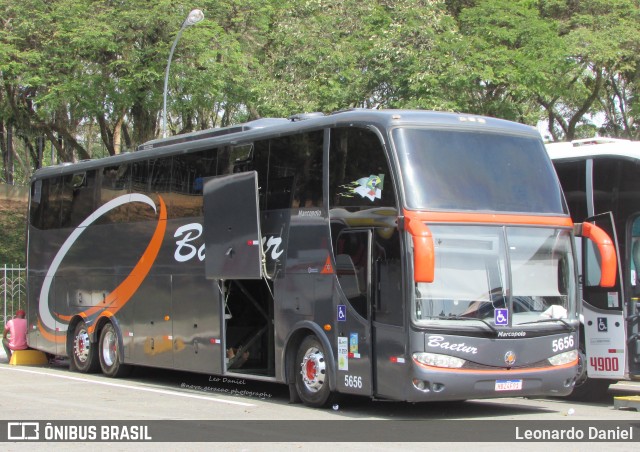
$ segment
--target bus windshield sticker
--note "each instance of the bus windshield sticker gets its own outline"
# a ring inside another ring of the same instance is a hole
[[[349,357],[352,358],[360,358],[359,350],[358,345],[358,333],[354,333],[352,332],[349,336]]]
[[[508,309],[501,308],[499,309],[495,309],[494,314],[495,325],[500,326],[507,326],[508,324]]]
[[[384,181],[384,174],[380,174],[376,175],[369,175],[371,176],[361,178],[351,183],[339,186],[345,190],[338,195],[340,196],[350,198],[357,194],[363,198],[367,198],[372,202],[377,199],[381,199]]]
[[[348,337],[338,337],[338,360],[339,370],[348,371]]]

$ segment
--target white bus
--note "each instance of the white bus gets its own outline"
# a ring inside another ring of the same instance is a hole
[[[547,149],[555,167],[563,188],[573,220],[577,222],[593,219],[601,226],[607,229],[611,238],[617,241],[620,276],[614,288],[604,289],[597,286],[597,275],[589,271],[584,273],[584,288],[581,318],[582,322],[581,347],[581,373],[572,396],[578,399],[597,398],[605,392],[611,382],[624,379],[637,379],[640,375],[640,361],[639,312],[640,282],[637,277],[640,266],[640,142],[607,138],[593,138],[564,143],[547,144]],[[592,258],[590,244],[581,248]]]

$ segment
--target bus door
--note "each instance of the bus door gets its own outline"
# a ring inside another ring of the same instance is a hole
[[[636,216],[628,225],[627,238],[628,265],[626,266],[628,273],[629,283],[627,287],[629,291],[628,298],[627,313],[628,353],[632,356],[628,361],[630,377],[640,375],[640,267],[640,216]]]
[[[374,355],[371,322],[372,264],[371,229],[352,229],[346,228],[339,232],[335,245],[335,270],[338,282],[344,297],[338,302],[337,315],[338,366],[337,383],[340,392],[364,395],[371,395],[373,386],[372,359]]]
[[[591,240],[582,240],[582,272],[581,276],[583,295],[582,311],[584,331],[584,344],[586,357],[587,373],[590,378],[623,379],[628,371],[626,367],[627,359],[626,328],[624,312],[625,298],[621,282],[620,257],[617,237],[611,212],[607,212],[589,218],[584,221],[592,223],[604,230],[614,242],[618,261],[618,268],[616,282],[613,287],[605,288],[599,286],[601,273],[600,258],[597,248]]]
[[[212,303],[218,298],[217,320],[221,333],[219,345],[214,354],[217,371],[239,368],[243,356],[253,361],[251,365],[260,367],[259,373],[271,375],[271,367],[264,357],[256,361],[256,351],[265,356],[264,350],[250,348],[256,343],[267,339],[269,351],[273,346],[268,337],[273,336],[272,322],[267,322],[265,318],[273,318],[272,310],[261,307],[259,302],[265,298],[264,284],[260,281],[264,278],[263,260],[264,256],[261,240],[260,217],[258,202],[258,186],[257,171],[249,171],[209,178],[204,181],[204,222],[203,233],[205,244],[205,277],[212,280],[214,288],[222,293],[220,297],[212,296]],[[249,373],[259,372],[252,368]],[[232,302],[237,307],[229,307]]]
[[[399,234],[396,228],[369,228],[365,229],[345,229],[339,233],[335,246],[336,272],[340,286],[348,301],[349,308],[346,321],[342,322],[338,319],[339,340],[345,345],[338,347],[338,384],[342,392],[401,398],[403,394],[402,385],[398,384],[404,371],[403,358],[405,354],[406,335],[403,326],[404,317],[401,276],[401,260]]]

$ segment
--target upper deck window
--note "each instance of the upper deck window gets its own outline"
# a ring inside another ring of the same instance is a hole
[[[531,137],[491,133],[482,133],[457,130],[438,130],[423,128],[398,128],[393,131],[393,140],[398,153],[403,177],[407,207],[415,209],[552,214],[567,214],[559,183],[541,140]]]

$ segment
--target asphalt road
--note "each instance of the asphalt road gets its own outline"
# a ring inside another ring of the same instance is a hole
[[[176,441],[185,441],[183,426],[214,429],[221,425],[225,427],[213,444],[186,443],[180,448],[193,449],[250,451],[259,450],[325,450],[332,447],[333,434],[345,426],[370,430],[372,441],[339,442],[339,450],[389,450],[389,443],[380,442],[379,426],[396,426],[392,421],[427,421],[450,420],[446,428],[459,428],[464,436],[464,428],[501,425],[508,429],[515,424],[524,429],[539,422],[563,425],[568,422],[598,425],[599,421],[632,421],[640,425],[640,413],[634,410],[614,409],[613,396],[640,394],[640,382],[622,382],[612,387],[608,396],[595,403],[578,403],[560,399],[542,399],[510,398],[449,403],[417,404],[374,401],[359,397],[343,397],[333,409],[311,409],[302,405],[289,403],[288,388],[278,384],[189,373],[136,367],[130,378],[112,380],[99,374],[88,375],[70,372],[64,362],[44,367],[11,366],[2,361],[0,365],[0,418],[8,422],[49,421],[129,421],[143,423],[161,420],[176,420],[191,421],[176,427]],[[503,442],[495,443],[480,435],[473,450],[506,450],[515,443],[519,450],[539,450],[546,443],[545,449],[566,451],[568,443]],[[84,448],[80,443],[26,443],[17,441],[6,443],[5,450],[30,450],[34,448],[67,450]],[[243,428],[255,427],[274,420],[298,421],[276,423],[269,443],[244,441],[248,433]],[[173,448],[170,442],[156,443],[99,443],[116,445],[117,450],[155,450]],[[284,425],[306,430],[309,440],[278,441],[277,429]],[[607,450],[637,450],[639,437],[632,442],[620,441],[607,443]],[[412,443],[402,443],[402,450],[423,450],[438,443]],[[468,450],[468,443],[447,443],[447,450]],[[589,443],[570,443],[570,450],[589,450]],[[323,433],[314,426],[324,426],[328,438],[317,440]],[[472,421],[490,421],[486,425]],[[250,424],[260,420],[263,424]],[[374,421],[390,421],[383,424]]]

